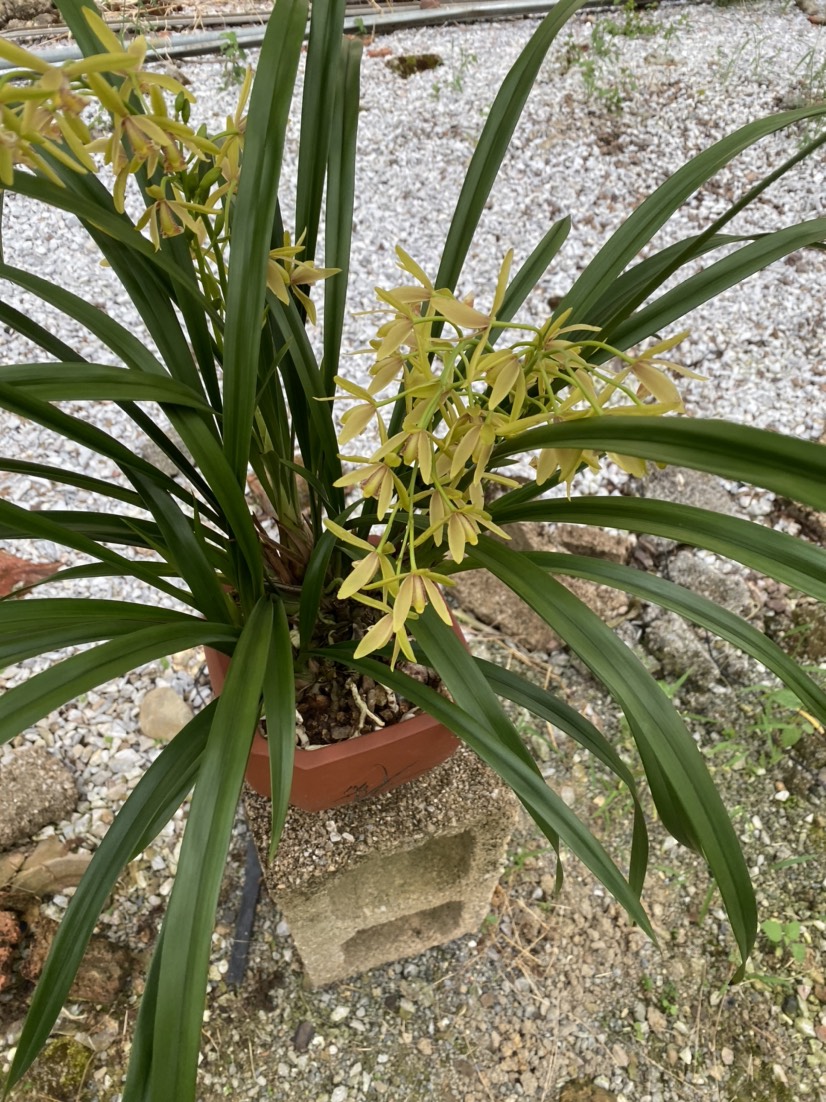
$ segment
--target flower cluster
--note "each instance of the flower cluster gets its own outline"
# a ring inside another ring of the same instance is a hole
[[[492,483],[513,487],[518,484],[496,468],[494,447],[534,427],[589,417],[634,414],[653,416],[683,410],[680,394],[663,367],[692,374],[661,357],[684,337],[682,333],[633,357],[587,336],[595,327],[570,323],[568,312],[539,327],[496,320],[508,283],[511,253],[502,265],[489,314],[435,287],[414,260],[398,248],[399,266],[415,283],[377,292],[389,316],[371,342],[372,380],[366,389],[338,376],[339,391],[354,402],[343,415],[339,441],[343,448],[368,431],[380,444],[369,455],[341,454],[352,468],[337,484],[360,487],[363,497],[375,501],[375,512],[384,529],[375,547],[336,525],[328,525],[342,540],[368,553],[358,559],[339,591],[339,599],[356,598],[383,613],[361,642],[356,655],[367,654],[394,639],[394,660],[400,651],[413,658],[405,624],[430,604],[448,624],[451,618],[437,585],[447,579],[431,568],[445,554],[458,565],[484,529],[506,538],[485,508],[485,489]],[[598,467],[596,452],[546,448],[533,459],[539,484],[568,481],[583,464]],[[624,469],[639,476],[646,463],[633,457],[612,455]],[[513,339],[507,347],[495,348],[496,339],[506,328]],[[592,359],[620,361],[616,370]]]
[[[172,76],[143,69],[148,44],[139,36],[125,48],[97,13],[85,8],[84,15],[105,51],[56,67],[8,41],[0,40],[0,57],[14,67],[0,77],[0,186],[12,186],[16,169],[32,170],[62,187],[61,172],[96,173],[101,163],[113,172],[112,200],[115,210],[123,214],[128,181],[137,177],[146,207],[136,222],[136,230],[146,230],[156,249],[161,249],[163,239],[185,235],[204,292],[219,310],[225,300],[228,247],[233,200],[240,176],[246,118],[244,114],[253,76],[248,70],[240,91],[237,107],[220,134],[210,136],[188,124],[194,97]],[[268,287],[281,302],[288,303],[291,291],[312,322],[316,319],[312,301],[301,288],[328,277],[335,270],[316,268],[312,262],[298,260],[303,248],[285,239],[284,246],[271,252]],[[91,111],[107,113],[112,123],[105,136],[95,136],[88,121]]]

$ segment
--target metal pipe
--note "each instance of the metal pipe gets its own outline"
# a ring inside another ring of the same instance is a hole
[[[354,34],[366,29],[368,33],[388,33],[395,30],[457,22],[484,22],[543,15],[557,5],[549,0],[478,0],[474,2],[445,3],[443,7],[422,9],[415,7],[368,15],[346,15],[344,26],[345,33]],[[148,38],[148,55],[158,60],[174,57],[196,56],[220,52],[226,44],[225,31]],[[39,58],[49,64],[57,64],[80,59],[83,55],[79,48],[74,46],[42,51],[34,51]],[[262,45],[266,26],[258,26],[233,32],[238,46],[245,49]],[[606,7],[605,2],[594,1],[586,4],[582,10]],[[15,67],[0,60],[0,70]]]

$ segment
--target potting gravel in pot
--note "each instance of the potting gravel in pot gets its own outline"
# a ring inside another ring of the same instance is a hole
[[[337,680],[321,680],[298,688],[296,704],[296,746],[289,800],[291,805],[307,811],[325,810],[387,792],[413,779],[446,760],[459,745],[459,740],[442,724],[403,701],[367,676],[343,675]],[[271,797],[269,750],[265,719],[256,729],[244,778],[259,795]],[[219,652],[206,647],[205,655],[214,693],[220,694],[230,659]],[[400,670],[439,690],[440,680],[426,667],[400,663]]]

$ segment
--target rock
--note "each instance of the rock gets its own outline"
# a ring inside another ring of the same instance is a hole
[[[5,910],[0,910],[0,993],[11,984],[13,977],[13,963],[15,951],[14,947],[18,944],[22,936],[22,931],[18,917],[13,911]]]
[[[554,652],[564,645],[561,639],[550,627],[504,584],[486,572],[473,571],[459,575],[450,590],[461,606],[484,623],[495,627],[516,645],[531,651]],[[565,551],[618,561],[626,560],[634,540],[628,537],[612,536],[599,530],[575,525],[559,525],[551,529],[529,524],[508,525],[506,530],[510,538],[508,546],[515,550]],[[559,577],[560,582],[612,627],[629,611],[628,597],[620,591],[577,578]]]
[[[0,28],[6,27],[10,29],[12,23],[24,23],[35,19],[40,15],[54,10],[51,0],[0,0]]]
[[[22,850],[5,853],[0,856],[0,888],[3,888],[11,884],[14,878],[22,867],[26,859],[26,851]]]
[[[650,653],[660,661],[663,674],[667,677],[678,679],[688,672],[692,684],[698,687],[707,688],[714,684],[719,677],[719,670],[690,626],[674,613],[667,612],[648,627],[645,636],[645,644]]]
[[[674,467],[667,467],[661,470],[655,468],[645,479],[640,481],[641,496],[701,508],[728,515],[733,514],[736,510],[735,501],[720,479],[707,473]]]
[[[49,823],[56,823],[66,818],[76,806],[78,795],[73,776],[59,760],[44,749],[37,747],[24,747],[14,752],[14,756],[9,763],[0,767],[0,849],[7,848],[19,841],[29,840],[33,834]]]
[[[736,614],[747,615],[755,610],[756,602],[744,578],[738,573],[727,573],[705,561],[692,551],[681,551],[669,562],[668,571],[670,579]]]
[[[814,661],[821,661],[826,655],[826,607],[813,601],[799,600],[792,614],[795,650]]]
[[[312,1040],[315,1035],[315,1029],[311,1022],[305,1020],[300,1022],[296,1028],[292,1041],[294,1049],[300,1053],[307,1051]]]
[[[600,1086],[598,1086],[591,1080],[581,1078],[569,1081],[561,1088],[558,1098],[558,1102],[617,1102],[617,1096],[613,1093]]]
[[[497,629],[516,645],[530,651],[552,653],[563,645],[561,640],[541,618],[531,610],[507,587],[498,579],[486,572],[468,571],[457,576],[449,591],[461,607],[479,620]]]
[[[166,742],[172,739],[193,717],[192,709],[171,687],[162,686],[148,691],[144,696],[140,706],[139,721],[141,732],[148,738]]]
[[[124,987],[133,969],[133,958],[127,950],[112,943],[102,936],[92,936],[69,994],[69,999],[107,1005],[111,1003]],[[28,957],[19,964],[19,972],[26,979],[35,981],[41,972],[52,943],[58,924],[32,908],[26,915],[33,938]]]
[[[25,1085],[33,1098],[47,1099],[51,1102],[75,1102],[80,1097],[87,1074],[90,1062],[94,1057],[94,1052],[71,1037],[65,1036],[48,1042],[39,1058],[27,1074]]]
[[[601,528],[566,523],[554,525],[551,530],[551,540],[570,553],[588,555],[618,563],[626,563],[634,544],[634,538],[628,534],[610,533]]]
[[[0,888],[8,888],[41,896],[59,893],[78,884],[91,860],[91,856],[86,854],[73,854],[57,837],[50,837],[39,843],[34,849],[19,850],[0,856]]]
[[[652,1031],[659,1036],[665,1035],[668,1025],[668,1021],[665,1014],[655,1006],[648,1006],[646,1013],[646,1019],[649,1026]]]

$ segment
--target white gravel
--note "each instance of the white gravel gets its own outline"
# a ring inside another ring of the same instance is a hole
[[[651,18],[673,34],[615,39],[622,56],[600,79],[631,69],[637,83],[620,113],[611,114],[585,90],[579,69],[564,70],[564,43],[547,59],[477,234],[459,287],[487,303],[502,255],[512,246],[522,261],[554,220],[569,212],[574,223],[568,242],[528,304],[526,316],[539,320],[630,209],[691,155],[751,119],[825,90],[826,34],[787,3],[761,0],[723,7],[671,5]],[[405,31],[376,42],[397,54],[438,52],[445,65],[403,81],[367,50],[364,62],[351,304],[345,348],[359,348],[372,333],[373,319],[354,315],[373,306],[373,286],[397,283],[392,247],[398,242],[433,276],[455,199],[494,92],[535,25],[535,21]],[[810,250],[770,269],[691,314],[682,360],[709,378],[686,386],[690,414],[726,417],[815,440],[822,436],[823,420],[826,257]],[[199,656],[188,652],[91,693],[20,737],[24,742],[54,746],[76,771],[82,798],[76,819],[57,826],[59,836],[91,849],[158,747],[138,734],[137,715],[142,693],[158,684],[170,685],[196,707],[204,701]],[[141,330],[124,295],[69,219],[7,197],[3,217],[4,259],[62,283],[137,331]],[[696,232],[727,207],[741,189],[780,163],[801,142],[800,130],[763,141],[678,214],[657,239],[658,246]],[[741,215],[731,232],[760,232],[826,214],[826,174],[822,152]],[[183,822],[180,812],[142,861],[133,865],[105,919],[127,944],[137,912],[168,894]],[[113,479],[112,464],[0,411],[0,435],[5,453]],[[214,128],[232,111],[235,89],[224,89],[224,62],[198,59],[183,63],[202,116]],[[81,508],[86,496],[65,486],[0,474],[0,496],[29,508]],[[112,359],[67,319],[22,299],[24,308],[88,357]],[[145,442],[113,405],[103,403],[84,414],[134,450]],[[64,592],[141,599],[131,582],[78,582]],[[38,560],[83,561],[42,542],[0,543],[10,551]],[[0,352],[2,363],[41,359],[24,340],[6,333]],[[34,660],[0,672],[0,691],[45,665]],[[571,26],[576,43],[586,43],[597,15],[581,15]],[[297,113],[286,153],[294,158],[298,132]],[[224,937],[215,938],[216,962],[227,953]],[[364,372],[365,364],[346,359],[343,371]],[[355,1086],[346,1097],[364,1097]]]

